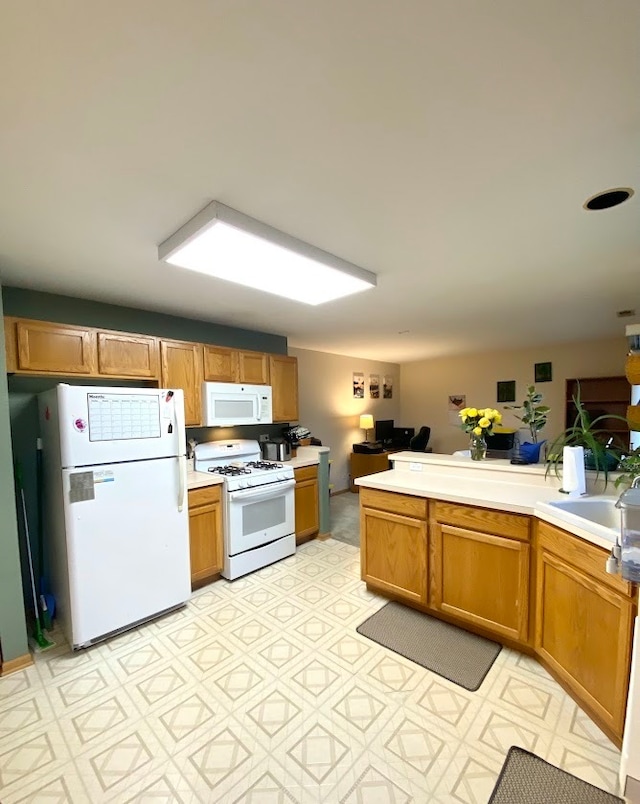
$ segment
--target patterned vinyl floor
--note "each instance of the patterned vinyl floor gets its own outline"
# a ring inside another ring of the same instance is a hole
[[[383,804],[390,802],[486,802],[509,747],[514,743],[609,791],[617,792],[618,752],[537,663],[504,648],[478,692],[470,693],[359,636],[354,628],[386,601],[368,592],[359,578],[359,550],[352,545],[331,539],[304,544],[295,556],[234,582],[220,581],[199,591],[184,609],[74,656],[64,645],[39,655],[34,666],[0,680],[0,801],[5,804],[20,802],[146,802],[281,804],[312,802]]]

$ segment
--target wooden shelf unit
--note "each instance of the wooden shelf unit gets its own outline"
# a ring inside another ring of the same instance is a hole
[[[626,376],[567,379],[566,383],[565,408],[565,427],[573,426],[577,412],[572,398],[577,392],[579,383],[581,401],[592,420],[603,414],[616,415],[626,418],[627,407],[630,403],[631,388]],[[599,423],[599,427],[605,440],[613,435],[615,445],[623,449],[629,449],[629,431],[623,422],[613,419],[605,420]]]

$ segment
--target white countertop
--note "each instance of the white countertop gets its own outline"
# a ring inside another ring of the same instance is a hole
[[[196,471],[189,467],[187,471],[187,489],[190,490],[203,487],[220,484],[224,482],[223,476],[206,472]]]
[[[297,448],[297,452],[296,457],[291,458],[291,460],[286,462],[287,465],[291,465],[295,469],[318,464],[320,459],[319,457],[320,453],[329,453],[330,451],[329,447],[317,446],[302,446]]]
[[[549,502],[568,499],[566,495],[559,491],[560,480],[553,475],[545,480],[545,465],[517,466],[501,460],[476,462],[468,458],[443,455],[430,455],[410,452],[395,454],[396,468],[388,471],[355,479],[355,484],[364,487],[431,498],[534,516],[566,530],[594,544],[609,549],[616,538],[615,531],[550,507]],[[619,493],[610,481],[606,494],[589,495],[589,499],[617,499]]]

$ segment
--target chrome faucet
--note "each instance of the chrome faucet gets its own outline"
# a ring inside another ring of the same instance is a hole
[[[620,532],[606,565],[606,571],[614,573],[619,571],[623,579],[635,583],[640,583],[640,493],[640,476],[635,476],[632,481],[630,488],[623,492],[616,503],[616,508],[621,509],[621,525]]]

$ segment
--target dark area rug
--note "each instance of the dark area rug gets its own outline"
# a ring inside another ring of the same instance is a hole
[[[364,636],[470,691],[477,691],[502,648],[500,644],[476,635],[398,603],[390,602],[355,629]]]
[[[590,784],[562,770],[531,753],[513,745],[509,751],[488,804],[624,804],[624,800]]]

